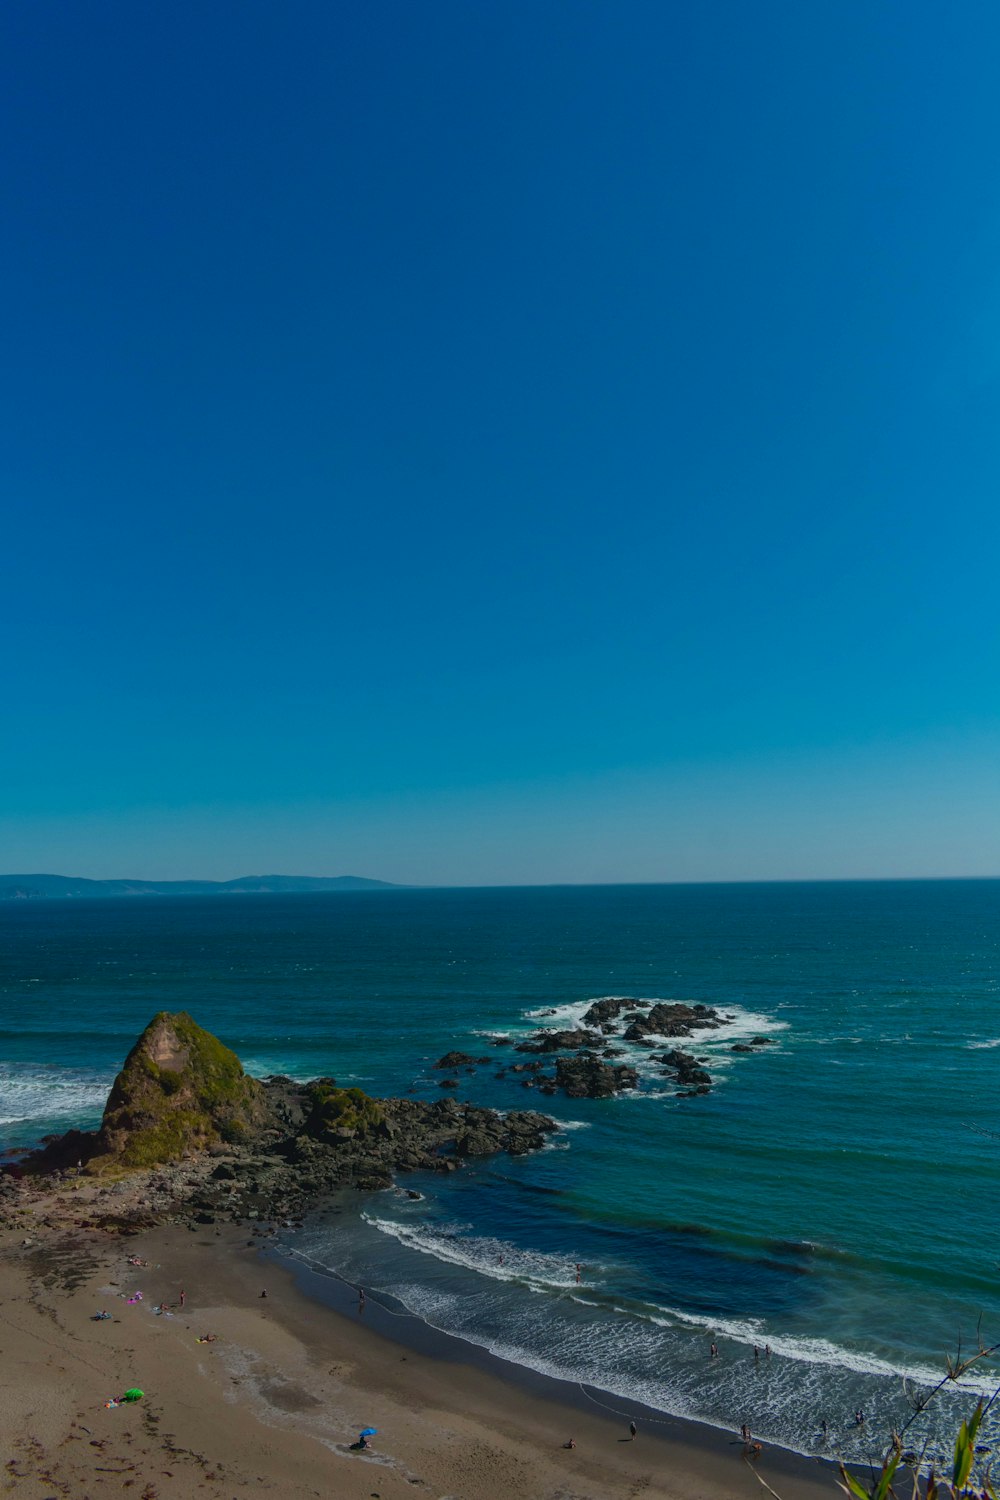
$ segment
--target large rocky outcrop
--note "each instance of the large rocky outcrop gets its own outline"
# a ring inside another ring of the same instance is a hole
[[[400,1170],[454,1171],[463,1158],[505,1152],[514,1155],[541,1148],[556,1122],[533,1111],[500,1112],[447,1098],[430,1103],[409,1099],[375,1099],[356,1088],[340,1088],[332,1077],[301,1083],[281,1076],[259,1082],[245,1074],[237,1056],[185,1014],[160,1013],[146,1027],[115,1080],[98,1133],[70,1132],[20,1162],[17,1171],[29,1178],[86,1165],[88,1177],[112,1182],[100,1190],[101,1208],[93,1223],[133,1229],[165,1219],[206,1223],[299,1217],[323,1194],[342,1187],[385,1188]],[[122,1171],[141,1183],[126,1213]]]
[[[246,1075],[237,1056],[185,1013],[160,1012],[153,1018],[134,1045],[114,1083],[106,1105],[99,1135],[98,1152],[127,1167],[151,1166],[221,1142],[238,1143],[246,1141],[274,1122],[263,1085]]]

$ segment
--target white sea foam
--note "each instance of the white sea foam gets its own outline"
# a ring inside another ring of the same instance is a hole
[[[533,1287],[558,1290],[576,1285],[575,1262],[570,1256],[565,1257],[529,1250],[493,1237],[464,1235],[462,1231],[470,1226],[453,1224],[432,1228],[422,1225],[403,1224],[364,1213],[362,1217],[366,1223],[407,1247],[450,1264],[457,1265],[499,1281],[518,1282]]]
[[[747,1348],[770,1346],[773,1355],[806,1364],[833,1367],[869,1376],[903,1378],[925,1385],[935,1385],[940,1381],[942,1372],[938,1366],[918,1364],[902,1367],[867,1351],[845,1348],[826,1339],[769,1332],[762,1320],[725,1318],[712,1320],[671,1307],[660,1307],[655,1311],[632,1313],[664,1328],[680,1327],[695,1330],[720,1342],[727,1340]],[[987,1376],[978,1376],[973,1372],[954,1384],[958,1388],[990,1395],[997,1384]]]
[[[725,1004],[712,1007],[719,1013],[722,1022],[713,1028],[694,1028],[690,1040],[701,1046],[731,1044],[745,1037],[766,1033],[779,1033],[789,1029],[789,1023],[764,1013],[751,1010],[738,1004]],[[561,1030],[583,1024],[583,1017],[593,1004],[609,999],[634,1000],[641,1010],[659,1004],[692,1003],[688,1001],[679,1002],[673,997],[642,997],[602,996],[574,1002],[557,1007],[542,1007],[524,1012],[525,1018],[535,1023],[544,1022],[543,1030]],[[618,1044],[619,1038],[613,1035],[608,1038]]]
[[[100,1118],[114,1075],[93,1073],[56,1066],[37,1066],[0,1063],[0,1125],[20,1124],[36,1120],[75,1117],[84,1120],[91,1116],[96,1120]]]
[[[1000,1047],[1000,1037],[993,1039],[970,1041],[965,1045],[970,1049],[976,1050],[983,1049],[990,1049]]]
[[[725,1343],[720,1361],[710,1364],[704,1357],[704,1330],[699,1326],[696,1359],[676,1357],[659,1345],[650,1319],[646,1334],[625,1308],[606,1309],[620,1316],[570,1325],[553,1325],[550,1311],[533,1300],[524,1306],[522,1319],[480,1324],[470,1299],[437,1285],[401,1281],[393,1289],[405,1307],[428,1324],[504,1359],[552,1377],[579,1383],[592,1401],[627,1420],[631,1403],[640,1402],[655,1411],[693,1418],[731,1432],[732,1410],[759,1401],[762,1370],[752,1359],[727,1360]],[[813,1362],[800,1358],[796,1340],[771,1340],[772,1359],[763,1361],[767,1371],[767,1418],[761,1414],[759,1432],[763,1440],[808,1453],[821,1415],[829,1411],[831,1397],[853,1409],[859,1391],[855,1381],[864,1380],[864,1406],[897,1421],[899,1379],[909,1376],[881,1361],[864,1359],[830,1344]],[[853,1427],[830,1428],[840,1454],[864,1458]],[[602,1304],[573,1292],[568,1300],[597,1312]],[[964,1403],[979,1387],[970,1383],[948,1393]],[[920,1371],[914,1382],[922,1388],[936,1382],[940,1373]],[[669,1367],[669,1380],[658,1380],[654,1371]],[[712,1335],[724,1338],[715,1327]]]
[[[524,1012],[525,1018],[535,1023],[544,1023],[545,1029],[561,1030],[573,1028],[582,1024],[582,1017],[593,1002],[592,1000],[577,1001],[579,1000],[558,1005],[538,1007]]]
[[[681,1091],[681,1087],[678,1085],[672,1088],[660,1088],[634,1089],[621,1092],[617,1097],[623,1100],[640,1101],[652,1101],[666,1099],[675,1099]],[[658,1069],[655,1076],[659,1081],[662,1075]]]
[[[307,1070],[289,1068],[285,1058],[260,1056],[241,1059],[245,1072],[256,1078],[261,1079],[271,1076],[289,1077],[296,1082],[308,1082],[317,1076],[315,1067]]]
[[[752,1317],[709,1319],[673,1306],[602,1303],[579,1289],[575,1274],[575,1258],[525,1249],[492,1237],[465,1235],[466,1226],[455,1224],[439,1227],[405,1225],[363,1213],[366,1223],[405,1247],[496,1282],[518,1283],[532,1292],[570,1293],[570,1300],[614,1318],[614,1324],[602,1328],[601,1336],[628,1343],[644,1325],[696,1336],[698,1347],[712,1339],[721,1344],[724,1361],[728,1352],[745,1364],[753,1345],[771,1347],[774,1370],[784,1361],[878,1379],[905,1379],[923,1386],[936,1386],[942,1375],[939,1367],[918,1362],[901,1367],[871,1351],[844,1347],[827,1339],[783,1333]],[[608,1371],[599,1379],[595,1373],[539,1361],[533,1347],[510,1352],[475,1331],[458,1329],[458,1335],[544,1372],[604,1384]],[[415,1285],[403,1299],[411,1310],[426,1318],[442,1314],[452,1294]],[[987,1373],[973,1370],[951,1387],[976,1395],[991,1395],[997,1381]],[[587,1263],[587,1282],[600,1284],[603,1268]],[[663,1404],[663,1393],[642,1397],[654,1406]],[[679,1410],[671,1396],[670,1410]]]

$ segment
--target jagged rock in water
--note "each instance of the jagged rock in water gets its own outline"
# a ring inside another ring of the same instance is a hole
[[[632,1013],[649,1007],[650,1002],[627,997],[608,997],[594,1002],[585,1013],[581,1023],[586,1026],[600,1026],[618,1019],[624,1009]]]
[[[691,1005],[681,1002],[659,1002],[651,1007],[645,1015],[632,1018],[624,1034],[627,1040],[641,1041],[653,1034],[670,1037],[689,1036],[693,1030],[718,1027],[721,1023],[721,1016],[713,1008],[700,1003]]]
[[[680,1049],[674,1049],[662,1056],[660,1060],[664,1066],[672,1071],[678,1083],[686,1087],[693,1086],[706,1089],[713,1083],[711,1077],[704,1069],[700,1067],[696,1058]]]
[[[578,1028],[572,1030],[540,1031],[531,1039],[517,1045],[514,1050],[525,1053],[546,1053],[572,1050],[600,1045],[603,1039],[599,1032]]]
[[[605,1098],[623,1090],[635,1087],[638,1082],[638,1075],[635,1069],[625,1065],[611,1066],[590,1053],[572,1058],[559,1058],[556,1062],[555,1082],[570,1098]]]
[[[432,1066],[437,1069],[453,1071],[457,1068],[470,1065],[475,1066],[477,1060],[470,1055],[460,1051],[450,1051],[443,1056]]]

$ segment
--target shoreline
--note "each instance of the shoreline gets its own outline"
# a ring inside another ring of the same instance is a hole
[[[764,1479],[785,1500],[819,1500],[837,1493],[833,1465],[767,1446],[753,1471],[738,1439],[716,1428],[635,1408],[639,1439],[629,1442],[626,1420],[566,1382],[517,1366],[405,1314],[401,1319],[370,1295],[360,1317],[353,1287],[307,1267],[239,1228],[162,1226],[125,1239],[90,1229],[44,1229],[26,1246],[23,1227],[0,1235],[0,1422],[9,1459],[7,1473],[26,1500],[119,1494],[124,1482],[143,1500],[198,1494],[229,1500],[252,1488],[290,1497],[327,1494],[331,1486],[346,1500],[396,1500],[413,1492],[459,1500],[571,1496],[576,1500],[634,1500],[634,1496],[715,1500],[758,1495]],[[137,1405],[105,1409],[104,1399],[136,1384],[146,1393]],[[364,1425],[380,1429],[370,1453],[350,1451]],[[100,1306],[114,1314],[105,1322],[90,1321]],[[173,1304],[169,1316],[154,1315],[161,1300]],[[151,1263],[138,1269],[127,1263],[131,1254]],[[127,1296],[141,1289],[143,1302],[128,1304]],[[218,1335],[210,1344],[196,1342],[204,1332]]]
[[[399,1304],[398,1309],[384,1305],[382,1293],[367,1292],[363,1320],[358,1315],[357,1292],[353,1284],[334,1269],[318,1266],[291,1250],[265,1245],[261,1249],[262,1262],[274,1264],[291,1276],[297,1289],[309,1302],[321,1304],[331,1314],[427,1358],[479,1370],[536,1398],[545,1400],[565,1411],[570,1428],[574,1412],[583,1418],[597,1416],[620,1431],[634,1418],[644,1439],[657,1440],[699,1451],[708,1450],[742,1461],[742,1444],[737,1427],[733,1431],[705,1420],[668,1413],[637,1400],[630,1402],[601,1387],[535,1369],[440,1328]],[[771,1473],[783,1472],[796,1480],[823,1476],[834,1485],[837,1481],[836,1458],[806,1453],[768,1441],[763,1445]]]

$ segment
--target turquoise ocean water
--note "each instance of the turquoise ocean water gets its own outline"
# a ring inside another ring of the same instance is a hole
[[[1000,1340],[1000,881],[409,891],[310,896],[8,903],[0,906],[0,1143],[7,1148],[98,1119],[108,1088],[132,1041],[157,1009],[186,1009],[234,1048],[254,1074],[331,1075],[374,1092],[441,1096],[433,1060],[452,1047],[490,1058],[456,1092],[502,1108],[541,1106],[565,1125],[549,1149],[528,1158],[482,1161],[453,1176],[406,1179],[424,1195],[359,1194],[346,1213],[318,1215],[291,1239],[296,1253],[341,1272],[442,1328],[525,1365],[583,1382],[618,1408],[629,1398],[732,1429],[747,1420],[760,1436],[803,1451],[821,1451],[820,1422],[829,1423],[829,1448],[861,1458],[904,1422],[957,1345]],[[682,1101],[640,1050],[640,1089],[611,1101],[545,1099],[493,1074],[509,1057],[491,1041],[540,1024],[563,1024],[604,995],[706,1001],[734,1019],[690,1045],[719,1081],[710,1096]],[[993,1360],[915,1419],[909,1434],[934,1446],[999,1375]],[[731,1052],[734,1041],[762,1033],[777,1043],[751,1056]]]

